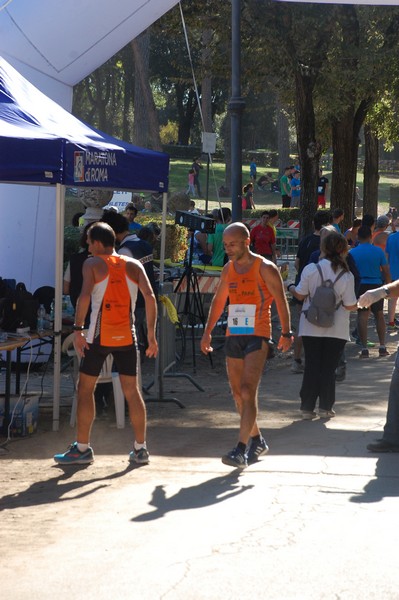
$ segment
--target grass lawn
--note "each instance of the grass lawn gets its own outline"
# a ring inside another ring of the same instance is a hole
[[[170,161],[170,182],[169,189],[172,194],[178,192],[187,190],[188,172],[191,167],[192,161],[176,160],[174,159]],[[209,174],[209,183],[208,206],[209,211],[218,206],[217,191],[221,185],[225,185],[225,164],[220,162],[216,162],[210,165]],[[399,175],[389,174],[380,175],[378,211],[379,214],[386,213],[390,204],[390,188],[392,185],[399,186]],[[268,191],[260,191],[256,188],[254,192],[254,200],[257,208],[277,208],[281,207],[281,199],[279,194]],[[207,166],[206,161],[203,164],[203,169],[200,174],[200,182],[203,199],[195,199],[197,208],[205,211],[206,180],[207,182]],[[363,173],[358,171],[357,180],[357,184],[360,189],[360,194],[362,197],[363,185]],[[244,166],[242,178],[243,185],[249,181],[249,166]],[[231,206],[231,198],[221,198],[221,202],[222,206]],[[264,172],[271,172],[277,176],[277,169],[269,169],[258,170],[259,177]],[[326,171],[324,174],[331,182],[331,172]]]

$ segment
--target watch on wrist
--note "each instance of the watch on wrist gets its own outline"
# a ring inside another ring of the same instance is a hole
[[[281,337],[286,338],[290,338],[294,335],[292,331],[291,330],[285,333],[282,332],[281,335]]]
[[[74,324],[72,329],[74,330],[72,331],[82,331],[86,328],[85,327],[84,325],[79,326]]]
[[[385,293],[386,297],[388,297],[390,295],[390,291],[388,287],[389,286],[383,286],[383,289]]]

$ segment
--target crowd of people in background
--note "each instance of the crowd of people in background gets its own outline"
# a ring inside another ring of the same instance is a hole
[[[321,168],[319,173],[317,211],[313,217],[314,231],[300,240],[295,261],[296,276],[294,281],[286,283],[285,291],[291,297],[291,315],[298,328],[291,334],[294,347],[291,373],[303,375],[300,390],[300,409],[303,419],[330,418],[335,416],[335,383],[346,378],[345,344],[352,338],[359,346],[359,359],[370,359],[370,349],[376,345],[368,339],[368,324],[371,313],[374,318],[378,342],[378,358],[390,355],[386,343],[386,332],[399,329],[396,311],[398,286],[390,283],[399,279],[399,218],[391,213],[378,216],[364,215],[362,219],[355,218],[349,228],[343,231],[342,227],[345,216],[343,209],[325,210],[328,181]],[[277,245],[276,223],[280,220],[276,209],[265,210],[251,225],[243,223],[244,230],[231,228],[232,214],[228,207],[220,207],[205,215],[215,221],[214,232],[208,233],[195,229],[187,231],[188,252],[185,259],[193,264],[223,268],[233,259],[226,251],[226,240],[233,235],[235,244],[243,244],[245,260],[252,263],[254,255],[276,268],[280,254]],[[140,202],[128,204],[123,215],[111,210],[105,211],[102,221],[111,227],[115,233],[117,253],[137,259],[143,266],[153,294],[157,297],[157,286],[152,250],[160,231],[136,222],[137,215],[151,212],[151,203],[140,198]],[[316,291],[326,280],[332,282],[337,301],[333,325],[321,327],[309,321],[307,315]],[[299,207],[301,194],[300,165],[291,165],[286,167],[278,183],[283,208]],[[223,458],[224,463],[241,467],[247,464],[245,444],[249,444],[255,454],[248,462],[255,460],[269,448],[255,425],[248,443],[248,430],[236,448]],[[85,231],[82,238],[82,250],[73,257],[65,274],[64,293],[70,293],[76,303],[82,281],[82,264],[89,254]],[[254,158],[250,165],[250,181],[242,188],[242,210],[255,210],[254,191],[276,182],[270,173],[260,183]],[[199,177],[201,166],[199,159],[195,159],[189,172],[187,195],[201,197]],[[145,303],[139,292],[135,310],[137,323],[145,324]],[[137,330],[140,353],[143,358],[148,346],[145,328]],[[386,451],[399,451],[399,438],[397,450],[391,434],[382,444]],[[199,216],[202,212],[191,198],[189,212]],[[356,312],[356,327],[350,332],[350,311]],[[388,317],[386,323],[384,312],[384,298],[388,299]],[[379,443],[370,445],[370,450],[380,451]],[[202,348],[209,352],[209,342]]]

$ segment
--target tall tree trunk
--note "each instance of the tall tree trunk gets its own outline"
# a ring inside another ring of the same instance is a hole
[[[321,154],[321,145],[316,141],[315,128],[315,117],[313,101],[313,97],[314,79],[302,70],[298,70],[295,75],[296,83],[295,89],[296,95],[295,105],[296,123],[299,157],[301,169],[300,177],[301,183],[301,199],[300,208],[301,236],[308,235],[313,229],[313,218],[317,208],[317,188],[319,173],[319,162]]]
[[[357,110],[352,107],[348,108],[346,112],[341,119],[335,119],[332,123],[332,136],[333,162],[331,192],[331,208],[337,208],[338,207],[343,209],[345,214],[343,225],[345,229],[350,226],[354,213],[354,203],[356,183],[358,150],[360,130],[366,117],[368,108],[370,104],[370,99],[366,99],[361,101]]]
[[[125,77],[124,78],[124,87],[123,110],[122,135],[122,139],[127,141],[132,139],[131,132],[131,111],[134,106],[133,104],[134,100],[134,73],[133,54],[129,46],[126,46],[123,51],[123,65]]]
[[[330,202],[331,200],[331,209],[342,208],[345,214],[344,223],[344,228],[348,227],[353,218],[354,212],[354,202],[356,182],[358,143],[358,138],[354,135],[353,124],[353,110],[349,109],[344,117],[339,120],[334,120],[332,124],[332,137],[333,159],[331,191]]]
[[[379,141],[369,125],[365,124],[364,128],[365,142],[365,159],[363,179],[364,183],[363,196],[363,214],[371,214],[377,217],[378,213],[378,194],[379,172]]]
[[[178,140],[180,145],[188,145],[190,140],[190,135],[196,109],[197,109],[197,104],[196,95],[194,89],[190,89],[187,95],[187,89],[183,84],[177,83],[175,85],[176,103],[178,115]]]
[[[290,155],[289,132],[289,122],[284,108],[277,97],[277,134],[278,156],[278,171],[281,176],[284,172],[285,167],[290,165]]]
[[[131,42],[135,65],[135,90],[133,140],[135,144],[142,146],[149,147],[155,150],[161,150],[162,148],[160,137],[158,117],[149,81],[149,58],[150,36],[150,30],[148,29]]]

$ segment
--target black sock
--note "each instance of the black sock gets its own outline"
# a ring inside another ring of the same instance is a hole
[[[253,436],[252,439],[254,442],[260,442],[262,438],[262,437],[259,433],[259,435]]]
[[[238,442],[237,446],[238,450],[242,452],[243,453],[245,453],[246,449],[246,445],[244,443],[240,442]]]
[[[303,363],[301,362],[303,361],[299,358],[300,359],[294,359],[296,363],[297,362],[299,364]]]

